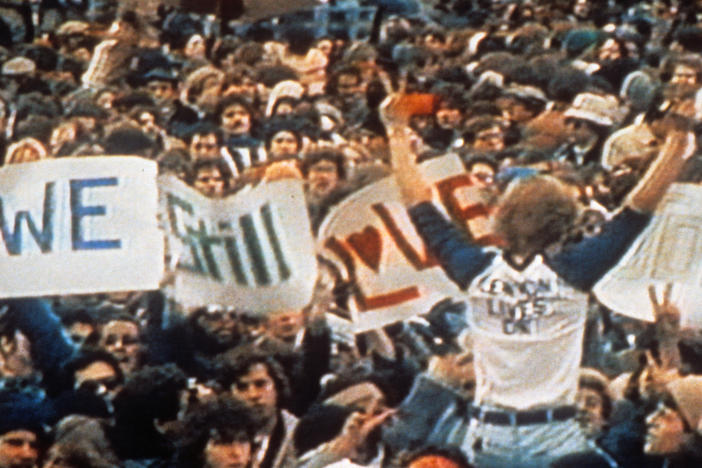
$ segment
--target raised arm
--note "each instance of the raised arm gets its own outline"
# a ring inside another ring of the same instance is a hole
[[[663,196],[672,183],[676,181],[686,162],[694,153],[696,149],[695,135],[685,129],[686,123],[679,120],[675,118],[671,123],[672,127],[661,150],[640,181],[630,193],[623,205],[641,213],[652,213]]]
[[[677,178],[686,162],[694,152],[696,147],[694,134],[684,129],[684,122],[680,122],[676,119],[672,123],[672,127],[661,150],[642,178],[625,200],[622,211],[606,224],[599,235],[569,246],[549,260],[552,267],[563,277],[572,284],[584,290],[591,288],[602,276],[618,262],[648,223],[651,215],[669,187]]]
[[[9,299],[2,302],[2,306],[7,306],[7,319],[28,338],[31,344],[31,352],[35,367],[45,373],[58,373],[66,363],[79,351],[64,331],[59,318],[54,312],[52,306],[48,301],[37,298],[24,298],[22,299]]]
[[[385,123],[390,145],[392,167],[404,201],[409,210],[409,214],[415,227],[429,249],[438,260],[448,276],[463,289],[467,288],[473,278],[489,264],[495,254],[486,252],[483,248],[471,242],[466,232],[460,229],[440,212],[433,203],[433,187],[419,168],[411,143],[411,131],[408,124],[409,116],[401,94],[393,94],[387,98],[381,106],[381,117]]]
[[[406,110],[403,102],[404,94],[396,93],[387,97],[380,107],[380,114],[386,129],[389,142],[391,164],[405,204],[409,207],[432,199],[432,186],[419,169],[416,159],[416,155],[412,147],[412,131],[409,126],[409,120],[410,116]]]

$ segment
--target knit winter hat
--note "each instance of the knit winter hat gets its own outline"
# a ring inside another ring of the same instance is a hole
[[[680,413],[692,430],[702,435],[702,376],[694,375],[690,375],[673,381],[667,384],[667,389],[675,401]]]
[[[0,435],[16,430],[27,430],[39,434],[44,431],[44,426],[50,425],[53,421],[54,413],[52,406],[37,392],[11,391],[2,391],[0,394]]]

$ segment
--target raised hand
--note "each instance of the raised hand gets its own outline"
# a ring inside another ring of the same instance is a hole
[[[652,306],[655,319],[656,335],[658,346],[658,352],[661,364],[661,368],[666,370],[675,369],[677,370],[681,364],[681,359],[678,344],[680,336],[680,311],[676,304],[671,301],[672,283],[667,283],[664,288],[662,297],[659,302],[654,284],[649,286],[648,291]]]
[[[380,117],[388,132],[395,128],[406,127],[409,125],[409,116],[405,111],[402,102],[404,95],[403,93],[392,93],[384,99],[379,108]]]
[[[406,108],[406,95],[401,93],[393,93],[384,100],[380,107],[380,116],[385,125],[389,143],[392,168],[405,204],[412,205],[426,201],[430,201],[433,197],[432,186],[426,179],[416,163],[416,155],[413,149],[412,140],[414,135],[408,124],[411,113]]]
[[[680,330],[680,312],[678,307],[671,301],[672,283],[667,283],[664,288],[661,301],[658,301],[656,290],[654,285],[650,285],[648,288],[649,297],[653,308],[653,313],[659,337],[670,337],[672,336],[677,338]]]
[[[347,418],[339,438],[345,442],[345,447],[351,452],[346,455],[350,455],[360,449],[365,442],[367,437],[373,430],[384,422],[391,416],[395,414],[396,410],[387,408],[381,411],[365,413],[366,412],[354,412]]]
[[[651,164],[644,175],[627,197],[626,204],[635,210],[643,212],[653,212],[670,185],[676,180],[686,163],[696,150],[696,139],[694,133],[687,131],[682,124],[677,121],[672,121],[671,128],[668,132],[664,143],[657,157]]]

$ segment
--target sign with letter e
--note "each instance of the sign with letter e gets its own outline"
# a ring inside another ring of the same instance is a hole
[[[157,168],[155,163],[142,158],[127,156],[61,158],[6,166],[0,169],[0,278],[0,297],[21,297],[157,289],[163,272],[163,233],[159,230],[157,218],[158,209]]]

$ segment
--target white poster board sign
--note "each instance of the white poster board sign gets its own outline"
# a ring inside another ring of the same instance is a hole
[[[448,296],[461,297],[461,291],[449,279],[433,257],[427,251],[422,240],[417,233],[401,200],[400,192],[394,177],[387,177],[355,193],[332,210],[320,228],[317,249],[325,257],[335,262],[348,279],[355,279],[359,287],[354,297],[355,310],[351,311],[356,332],[362,332],[427,312],[432,305]],[[463,196],[472,189],[462,164],[456,155],[448,155],[423,163],[422,169],[427,177],[436,185],[442,204],[456,217],[466,219],[474,216],[475,212],[485,209]]]
[[[653,310],[648,293],[648,285],[654,285],[660,294],[666,283],[673,283],[671,299],[681,310],[681,325],[686,326],[702,327],[701,287],[702,283],[702,211],[702,189],[699,185],[678,183],[672,186],[662,201],[653,219],[619,263],[595,286],[594,291],[600,301],[615,312],[642,320],[654,321]]]
[[[15,297],[157,289],[163,272],[163,233],[158,229],[157,214],[158,209],[157,168],[155,163],[142,158],[125,156],[103,156],[55,159],[5,166],[0,171],[0,297]]]
[[[304,307],[310,302],[317,275],[317,267],[312,234],[301,180],[285,180],[249,187],[225,199],[208,199],[173,176],[160,177],[161,203],[171,259],[169,263],[175,266],[175,300],[186,307],[196,307],[213,304],[233,307],[259,314]]]

